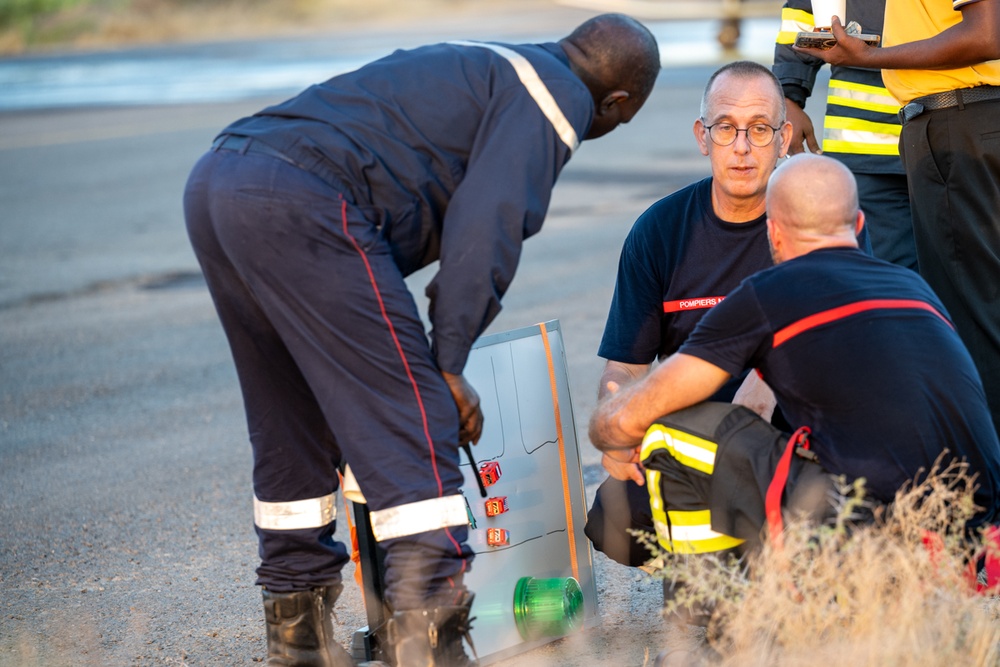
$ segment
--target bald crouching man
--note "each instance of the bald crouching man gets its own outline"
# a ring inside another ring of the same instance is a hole
[[[738,556],[758,546],[765,525],[773,537],[781,531],[781,497],[787,505],[831,488],[831,475],[865,479],[869,499],[888,504],[903,485],[930,470],[938,458],[964,460],[975,479],[974,501],[980,508],[966,527],[971,531],[1000,519],[1000,448],[977,371],[939,299],[916,273],[861,253],[855,238],[863,223],[853,175],[833,158],[805,154],[793,157],[775,171],[766,190],[768,236],[776,266],[752,275],[703,317],[684,345],[642,380],[625,386],[608,386],[612,392],[598,407],[590,420],[590,439],[600,450],[623,461],[641,462],[645,468],[658,541],[667,552],[684,554],[730,552]],[[705,402],[727,379],[753,368],[771,388],[795,433],[790,436],[775,429],[745,407]],[[817,519],[827,511],[810,503]]]

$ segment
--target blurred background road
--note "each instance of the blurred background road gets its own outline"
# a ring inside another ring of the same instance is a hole
[[[0,59],[0,592],[0,665],[230,665],[262,662],[265,652],[260,594],[253,581],[257,547],[251,517],[250,455],[236,379],[225,342],[185,235],[180,199],[188,171],[222,126],[317,81],[400,47],[453,38],[547,41],[557,39],[598,10],[539,2],[483,3],[485,13],[463,12],[455,18],[299,37]],[[647,21],[660,40],[666,66],[650,100],[636,119],[602,140],[586,143],[559,178],[543,233],[528,241],[518,274],[490,333],[560,319],[568,359],[574,412],[589,497],[603,476],[597,455],[585,438],[602,362],[595,356],[613,286],[619,248],[632,222],[650,203],[709,172],[690,135],[704,81],[722,61],[744,56],[768,63],[778,19],[747,20],[737,52],[719,48],[717,21]],[[595,557],[603,624],[508,662],[520,665],[648,665],[664,644],[660,584]],[[337,611],[343,639],[365,624],[360,592],[349,584]],[[418,296],[434,267],[410,279]]]

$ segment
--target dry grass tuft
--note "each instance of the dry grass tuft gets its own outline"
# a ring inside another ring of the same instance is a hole
[[[715,608],[708,634],[712,648],[721,656],[717,664],[725,666],[781,666],[823,664],[862,666],[1000,665],[1000,604],[997,599],[973,593],[967,563],[981,548],[981,538],[968,539],[960,528],[974,512],[970,480],[960,464],[942,469],[935,469],[922,484],[900,491],[890,513],[879,513],[877,523],[855,526],[849,521],[863,493],[863,485],[841,489],[839,518],[833,525],[817,527],[799,523],[787,526],[782,550],[769,546],[747,563],[722,562],[712,557],[673,558],[656,548],[667,563],[661,576],[685,582],[675,599],[666,606],[667,613],[694,603]]]

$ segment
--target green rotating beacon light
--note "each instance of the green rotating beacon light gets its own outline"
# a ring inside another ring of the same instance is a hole
[[[559,578],[546,578],[522,577],[516,584],[514,592],[514,616],[519,633],[523,639],[527,641],[549,637],[557,637],[571,634],[582,627],[584,618],[584,598],[579,583],[573,577]]]

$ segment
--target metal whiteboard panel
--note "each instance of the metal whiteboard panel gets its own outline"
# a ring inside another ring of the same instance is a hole
[[[514,614],[514,587],[521,577],[549,578],[576,577],[584,596],[583,624],[592,625],[598,617],[591,545],[583,533],[587,507],[562,338],[557,320],[480,338],[472,351],[463,374],[479,394],[484,417],[483,434],[472,452],[478,465],[494,461],[500,465],[500,479],[486,489],[489,497],[507,496],[509,510],[489,518],[471,464],[462,456],[465,479],[463,491],[475,521],[468,542],[477,555],[464,583],[476,593],[472,637],[483,664],[503,659],[552,641],[555,637],[524,641],[517,630]],[[488,546],[486,536],[489,527],[509,530],[509,545],[497,547]]]

